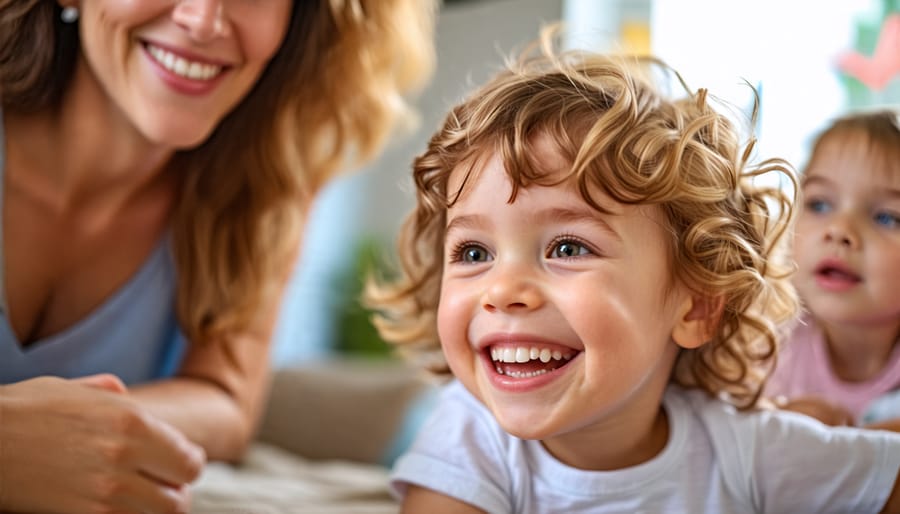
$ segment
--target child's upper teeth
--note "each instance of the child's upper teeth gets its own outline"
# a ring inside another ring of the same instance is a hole
[[[165,68],[175,74],[183,77],[195,80],[209,80],[218,75],[223,70],[221,66],[211,64],[188,60],[159,47],[147,44],[150,55]]]
[[[502,348],[492,347],[490,351],[492,360],[496,362],[517,363],[524,363],[533,360],[539,360],[544,363],[554,360],[570,360],[575,352],[568,352],[564,353],[559,350],[551,350],[548,348],[542,348],[534,346],[519,346],[511,347],[507,346]]]

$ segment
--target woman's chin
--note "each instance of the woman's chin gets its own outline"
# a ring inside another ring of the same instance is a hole
[[[200,126],[186,123],[182,124],[166,123],[158,126],[150,127],[144,131],[144,136],[151,142],[157,145],[178,150],[191,150],[201,145],[209,139],[215,127],[214,125],[205,125]]]

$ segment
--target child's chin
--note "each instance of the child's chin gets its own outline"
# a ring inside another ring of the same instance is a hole
[[[503,430],[513,436],[525,440],[540,440],[548,438],[552,435],[552,431],[545,416],[530,416],[526,417],[518,416],[503,416],[495,412],[495,417]]]

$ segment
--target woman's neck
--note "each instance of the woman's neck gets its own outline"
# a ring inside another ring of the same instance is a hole
[[[107,204],[124,202],[159,178],[173,153],[172,149],[155,145],[144,138],[106,94],[81,62],[59,108],[25,116],[7,112],[7,136],[11,162],[16,162],[18,166],[9,168],[14,175],[7,178],[37,195],[52,210],[65,212],[98,202]]]
[[[828,350],[831,367],[836,376],[847,382],[861,382],[869,380],[877,376],[887,364],[900,335],[900,320],[874,324],[850,324],[828,323],[817,320],[822,328]]]

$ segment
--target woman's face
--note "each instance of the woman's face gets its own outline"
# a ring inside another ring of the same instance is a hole
[[[177,148],[190,148],[203,142],[226,114],[231,111],[252,88],[284,39],[292,9],[292,0],[76,0],[62,4],[79,7],[82,56],[79,62],[74,86],[94,89],[110,108],[109,112],[121,115],[149,141]]]

